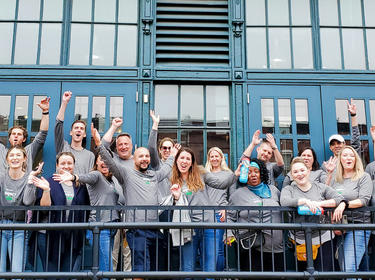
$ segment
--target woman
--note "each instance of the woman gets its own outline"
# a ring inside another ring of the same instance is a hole
[[[7,206],[10,208],[13,206],[28,206],[33,204],[35,200],[35,188],[31,183],[31,178],[41,171],[41,164],[36,172],[34,171],[29,174],[26,173],[26,169],[27,155],[25,149],[20,146],[14,146],[9,149],[6,155],[6,160],[8,167],[5,173],[0,174],[1,206]],[[7,260],[7,253],[9,253],[9,258],[11,261],[10,266],[11,272],[21,272],[23,268],[24,245],[25,235],[25,230],[1,230],[1,237],[0,270],[0,272],[6,272]],[[25,223],[25,211],[2,210],[1,213],[1,223],[5,224],[20,223]]]
[[[45,206],[54,206],[89,205],[89,197],[87,191],[86,186],[69,181],[63,182],[58,181],[59,176],[65,173],[74,174],[75,156],[69,152],[60,152],[56,158],[56,174],[51,178],[45,179],[43,178],[39,179],[35,177],[33,180],[34,185],[38,186],[36,205]],[[38,246],[43,265],[47,262],[48,267],[44,266],[46,271],[78,271],[80,266],[80,257],[83,246],[84,234],[85,230],[64,230],[56,231],[52,230],[47,232],[43,231],[38,232]],[[88,216],[86,211],[80,210],[59,210],[48,213],[41,212],[37,215],[33,215],[33,222],[65,223],[80,222],[85,222]],[[46,253],[45,248],[49,248],[47,261]]]
[[[172,170],[172,176],[170,181],[172,185],[171,190],[175,201],[186,201],[186,205],[193,206],[201,206],[212,205],[207,189],[210,187],[225,189],[233,183],[235,176],[226,178],[226,180],[221,180],[217,177],[198,168],[195,158],[194,152],[188,148],[181,148],[178,152]],[[199,248],[202,255],[204,271],[215,271],[216,264],[215,251],[211,249],[215,246],[214,237],[215,233],[214,229],[194,229],[194,233],[192,239],[188,237],[184,240],[182,247],[182,267],[183,271],[195,271],[195,262]],[[189,213],[191,222],[214,222],[214,212],[207,210],[191,210]]]
[[[225,180],[228,176],[233,177],[233,173],[228,167],[225,160],[224,155],[221,149],[217,147],[212,147],[207,154],[207,161],[205,167],[206,170],[216,176],[221,180]],[[224,233],[224,229],[216,229],[215,232],[216,269],[218,271],[223,271],[225,266],[224,249],[224,243],[222,242]],[[229,190],[225,189],[220,189],[208,188],[207,190],[210,199],[214,206],[223,205],[228,205]],[[226,214],[225,210],[220,210],[215,213],[215,217],[217,222],[224,222],[226,219]]]
[[[335,180],[333,183],[333,188],[343,195],[343,196],[348,202],[348,208],[352,210],[351,214],[346,216],[349,223],[370,223],[371,219],[370,212],[356,212],[352,209],[368,206],[373,192],[373,185],[369,174],[365,173],[363,167],[361,159],[355,149],[350,146],[346,146],[339,152]],[[343,240],[342,246],[339,246],[339,262],[342,270],[348,272],[355,272],[358,268],[367,247],[371,231],[357,230],[359,231],[349,231],[343,236]]]
[[[254,231],[240,230],[238,234],[233,230],[228,230],[227,235],[227,244],[231,244],[235,238],[239,245],[240,261],[240,267],[242,271],[250,271],[250,265],[249,254],[251,257],[251,270],[260,271],[283,271],[284,264],[283,251],[283,235],[281,230],[265,230],[257,233],[258,243],[249,248],[247,245],[247,240]],[[239,188],[230,196],[229,203],[230,206],[280,206],[279,202],[280,192],[274,185],[268,185],[268,171],[263,161],[256,159],[251,159],[248,174],[248,179],[247,184],[235,183],[234,186],[238,184]],[[228,222],[255,223],[281,223],[281,213],[278,211],[250,211],[245,209],[237,211],[228,211]],[[236,172],[240,171],[237,168]]]
[[[310,181],[315,181],[317,182],[326,184],[327,182],[327,176],[326,172],[321,169],[314,150],[310,147],[305,147],[304,149],[299,152],[298,156],[302,158],[303,159],[306,166],[310,171]],[[283,187],[284,187],[291,184],[292,180],[290,171],[285,177],[283,183]]]
[[[323,212],[324,207],[337,207],[333,215],[333,221],[340,220],[343,212],[346,206],[346,202],[343,196],[332,188],[324,184],[310,180],[310,170],[306,165],[305,160],[300,157],[296,157],[291,164],[291,175],[293,182],[282,189],[280,200],[281,206],[296,207],[306,205],[313,214],[319,211]],[[333,250],[332,243],[333,233],[329,231],[317,230],[312,230],[312,239],[313,249],[314,267],[320,271],[333,271],[333,258],[332,254]],[[298,266],[299,271],[304,271],[306,268],[306,262],[305,231],[290,231],[289,236],[291,241],[296,247]],[[299,223],[307,222],[310,223],[323,223],[328,217],[321,215],[309,215],[307,216],[297,215],[294,222]]]

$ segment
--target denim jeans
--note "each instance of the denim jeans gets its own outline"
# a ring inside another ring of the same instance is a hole
[[[1,233],[1,241],[0,264],[0,272],[6,272],[7,253],[9,253],[9,257],[11,261],[11,272],[22,272],[23,268],[24,252],[24,242],[25,234],[24,230],[2,230]],[[2,220],[1,223],[13,223],[13,221],[7,220]]]
[[[104,229],[100,231],[99,244],[99,270],[102,271],[112,271],[113,269],[112,258],[112,251],[114,239],[114,231],[113,231],[109,229]],[[88,231],[87,233],[87,237],[91,246],[93,241],[92,231]]]
[[[187,243],[182,246],[182,267],[183,271],[195,271],[195,264],[198,250],[199,248],[202,255],[202,263],[203,271],[215,271],[216,263],[214,245],[215,247],[215,239],[214,235],[215,231],[214,229],[194,229],[195,234],[192,241]]]
[[[225,266],[224,247],[223,237],[224,233],[224,229],[216,229],[215,232],[215,241],[216,261],[216,271],[223,271]],[[219,222],[220,222],[220,217],[219,213],[216,213],[216,221]]]

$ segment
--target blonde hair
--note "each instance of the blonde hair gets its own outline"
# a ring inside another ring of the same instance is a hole
[[[172,170],[172,175],[170,181],[173,186],[173,184],[177,184],[180,186],[184,185],[183,184],[183,180],[180,172],[177,165],[177,161],[180,156],[181,152],[186,152],[190,154],[191,156],[192,163],[190,168],[189,169],[188,173],[188,177],[186,181],[187,186],[190,191],[196,192],[204,189],[204,184],[202,181],[201,176],[202,172],[196,163],[194,152],[190,149],[184,147],[179,150],[175,158],[175,159]]]
[[[211,163],[209,159],[210,155],[211,152],[215,151],[219,153],[221,157],[220,169],[223,171],[231,171],[227,165],[224,155],[221,149],[217,147],[213,147],[208,151],[207,155],[207,159],[206,163],[205,168],[208,172],[211,172],[212,171],[212,167]]]
[[[347,149],[351,150],[354,154],[355,157],[354,174],[351,178],[352,181],[358,180],[360,178],[364,175],[364,170],[363,166],[362,161],[358,154],[353,147],[349,146],[344,146],[341,150],[338,155],[338,159],[336,171],[336,176],[335,178],[336,182],[342,183],[344,179],[344,169],[341,162],[341,156],[344,150]]]

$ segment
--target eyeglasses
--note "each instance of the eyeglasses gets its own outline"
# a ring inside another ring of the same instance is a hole
[[[164,150],[171,150],[172,147],[162,146],[161,148]]]

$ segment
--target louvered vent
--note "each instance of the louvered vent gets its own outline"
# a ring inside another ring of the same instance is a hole
[[[156,44],[156,63],[159,65],[193,65],[226,66],[229,64],[229,40],[228,17],[228,0],[157,0]]]

